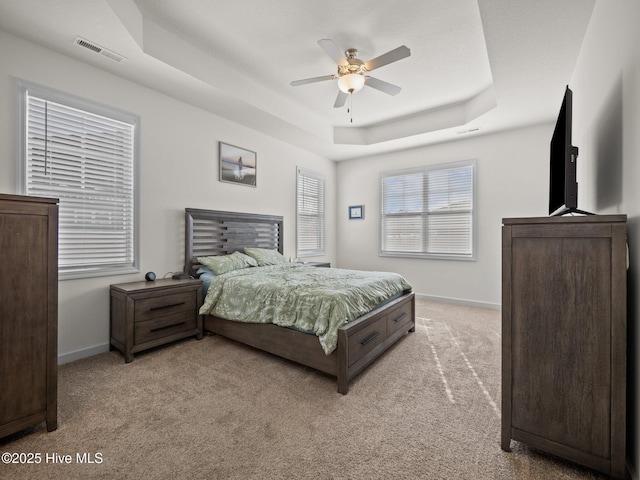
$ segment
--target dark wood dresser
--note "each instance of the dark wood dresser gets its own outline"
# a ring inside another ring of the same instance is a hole
[[[626,215],[590,215],[571,217],[519,218],[502,219],[502,320],[503,324],[502,371],[502,421],[501,448],[509,451],[511,439],[622,479],[625,474],[626,373],[627,315],[626,308],[627,270]]]
[[[110,313],[111,317],[111,345],[124,353],[126,363],[132,362],[134,353],[194,335],[201,340],[203,336],[203,323],[198,311],[203,301],[202,281],[195,279],[174,280],[170,278],[153,281],[143,281],[111,285]]]
[[[0,194],[0,376],[2,380],[0,396],[0,438],[46,421],[47,431],[57,429],[57,351],[58,299],[58,199]]]

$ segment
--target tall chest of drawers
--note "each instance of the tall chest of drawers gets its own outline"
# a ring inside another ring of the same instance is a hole
[[[503,277],[502,428],[501,447],[508,452],[512,440],[589,467],[616,478],[624,478],[626,457],[627,339],[627,270],[626,215],[577,216],[503,219],[502,269]]]
[[[47,430],[51,431],[57,429],[57,344],[58,308],[58,199],[0,194],[0,434],[0,438],[46,421]]]

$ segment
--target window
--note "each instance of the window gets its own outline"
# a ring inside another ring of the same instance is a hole
[[[137,272],[135,167],[136,157],[135,139],[138,119],[133,116],[25,82],[20,82],[21,139],[18,174],[19,191],[27,195],[59,198],[59,270],[61,279]]]
[[[383,173],[381,181],[382,190],[381,255],[457,259],[474,259],[474,180],[475,160],[403,171]]]
[[[299,169],[297,171],[297,256],[301,257],[324,254],[325,236],[324,221],[325,201],[325,181],[324,177],[316,173],[305,170]]]

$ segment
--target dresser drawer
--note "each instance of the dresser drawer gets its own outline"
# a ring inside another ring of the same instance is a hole
[[[180,312],[171,315],[158,317],[141,322],[135,322],[134,330],[134,344],[137,345],[185,331],[191,331],[197,328],[195,311],[190,311]]]
[[[196,310],[197,306],[196,292],[192,291],[164,295],[140,299],[135,302],[135,323],[142,322],[160,317],[178,315],[185,312],[189,312],[192,316]]]
[[[411,302],[406,302],[389,312],[386,317],[388,337],[397,331],[402,330],[408,330],[412,322],[412,307]]]
[[[355,361],[361,358],[380,344],[384,342],[387,337],[387,332],[386,317],[382,317],[349,338],[349,354],[350,362],[349,366],[352,366]]]

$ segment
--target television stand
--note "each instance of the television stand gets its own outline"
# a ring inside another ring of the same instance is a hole
[[[627,390],[627,316],[626,215],[591,215],[570,217],[508,218],[502,221],[502,401],[501,448],[509,452],[512,440],[597,470],[615,478],[625,479],[627,444],[627,399],[631,392]]]

